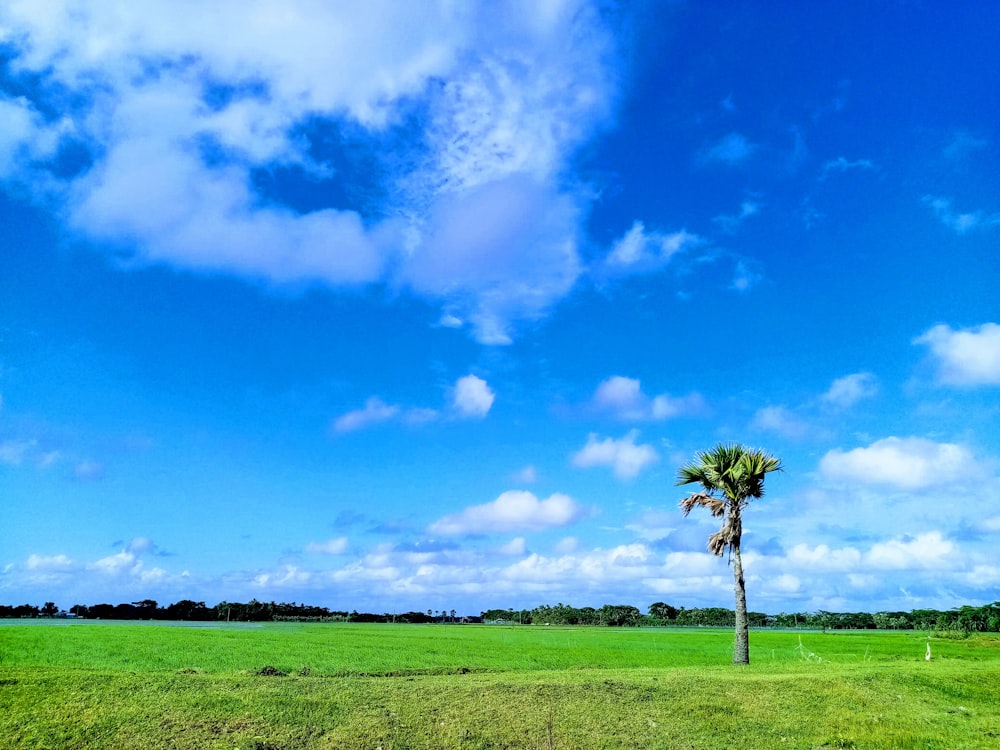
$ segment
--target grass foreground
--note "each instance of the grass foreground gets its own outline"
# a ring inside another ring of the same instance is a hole
[[[924,661],[926,633],[870,631],[843,633],[751,632],[751,666],[731,666],[731,630],[655,630],[444,625],[294,625],[183,627],[159,624],[71,623],[64,625],[0,625],[0,748],[204,748],[234,750],[291,750],[301,748],[539,748],[938,748],[951,750],[1000,747],[997,687],[1000,683],[1000,638],[986,637],[952,640],[931,638],[932,660]]]

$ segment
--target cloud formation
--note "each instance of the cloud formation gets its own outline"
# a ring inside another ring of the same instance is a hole
[[[977,327],[955,330],[944,324],[936,325],[915,339],[913,343],[928,346],[938,366],[938,379],[942,384],[968,387],[1000,384],[1000,325],[993,323],[985,323]]]
[[[821,397],[822,403],[841,409],[848,408],[860,401],[875,396],[878,391],[878,379],[871,373],[863,372],[850,374],[834,380],[830,387]]]
[[[306,545],[305,550],[308,553],[330,555],[340,555],[347,551],[349,547],[349,540],[345,537],[339,537],[320,542],[311,542]]]
[[[333,420],[332,429],[335,433],[346,433],[370,427],[379,424],[398,420],[410,425],[418,425],[437,420],[443,413],[436,409],[425,407],[414,407],[404,408],[398,405],[386,403],[376,395],[368,398],[362,408],[345,413]],[[486,381],[472,374],[457,379],[451,390],[450,409],[453,417],[461,419],[482,419],[488,414],[495,399],[495,394]]]
[[[820,180],[824,180],[828,178],[831,173],[842,173],[853,170],[869,171],[875,169],[875,165],[870,160],[866,159],[849,160],[842,156],[840,156],[835,159],[825,162],[822,167],[820,175]]]
[[[617,478],[624,479],[634,479],[642,470],[659,460],[659,455],[652,446],[636,444],[639,430],[632,430],[620,439],[609,438],[599,439],[596,434],[591,433],[584,447],[573,456],[572,463],[575,467],[586,468],[600,466],[609,466]]]
[[[903,490],[918,490],[981,478],[984,471],[966,446],[952,443],[936,443],[925,438],[913,437],[906,438],[888,437],[866,446],[846,451],[835,449],[825,454],[819,464],[820,472],[827,478],[866,485],[880,485]]]
[[[387,404],[377,397],[368,398],[363,408],[348,412],[335,419],[333,423],[334,432],[343,433],[350,432],[393,419],[400,413],[400,407]]]
[[[401,6],[384,0],[330,4],[307,2],[224,2],[187,8],[185,23],[176,24],[174,3],[152,0],[141,7],[107,3],[7,4],[0,12],[16,96],[0,94],[0,181],[30,185],[40,202],[59,207],[75,233],[134,265],[161,264],[198,272],[221,272],[277,284],[318,283],[335,287],[389,282],[446,306],[450,321],[469,321],[475,336],[484,343],[507,343],[518,320],[540,316],[571,289],[581,270],[578,250],[581,219],[591,198],[565,178],[571,156],[609,120],[617,94],[610,64],[616,53],[607,20],[588,0],[572,0],[554,5],[431,2]],[[304,209],[293,196],[266,187],[276,173],[316,195],[339,195],[347,198]],[[349,168],[361,155],[379,168]]]
[[[724,231],[730,233],[734,233],[745,220],[759,214],[760,210],[760,205],[757,201],[746,200],[741,203],[739,211],[734,214],[723,214],[713,217],[712,221]]]
[[[455,384],[452,404],[459,416],[466,418],[483,418],[488,414],[495,400],[495,394],[486,381],[471,374],[458,379]]]
[[[970,231],[974,230],[1000,226],[1000,214],[988,214],[981,210],[969,212],[958,212],[952,206],[952,201],[947,198],[926,195],[923,199],[924,203],[930,206],[939,220],[947,227],[959,234],[964,234]]]
[[[514,490],[505,492],[492,502],[468,507],[459,513],[446,516],[431,524],[428,530],[432,534],[453,535],[501,533],[515,531],[536,531],[569,525],[586,516],[589,512],[569,496],[557,493],[543,500],[539,499],[532,492]]]
[[[616,375],[608,378],[599,384],[592,398],[592,404],[597,410],[611,415],[619,419],[631,421],[660,420],[696,414],[705,410],[704,400],[697,392],[678,397],[662,394],[651,398],[642,391],[640,380]]]
[[[602,272],[610,276],[619,276],[653,272],[667,265],[673,256],[687,249],[703,244],[703,239],[683,229],[672,233],[666,233],[647,230],[642,222],[636,220],[630,229],[615,243],[605,259]]]

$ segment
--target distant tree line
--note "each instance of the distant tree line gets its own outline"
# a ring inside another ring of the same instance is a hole
[[[245,603],[223,601],[211,607],[201,601],[183,600],[161,607],[156,600],[148,599],[129,603],[84,605],[77,604],[63,611],[53,602],[46,602],[42,607],[26,604],[14,606],[0,604],[0,618],[35,618],[54,617],[125,620],[204,621],[259,622],[270,621],[327,622],[388,622],[409,623],[454,622],[459,620],[455,611],[431,610],[424,612],[386,613],[376,614],[343,611],[296,603],[261,602],[255,599]]]
[[[798,628],[830,630],[835,629],[905,629],[980,632],[1000,632],[1000,602],[979,606],[963,606],[949,610],[919,609],[908,612],[842,613],[823,611],[808,613],[783,613],[772,615],[756,612],[747,612],[750,627]],[[536,625],[657,626],[694,626],[733,627],[735,622],[735,610],[717,607],[695,608],[674,607],[663,602],[657,602],[650,605],[646,614],[629,605],[606,605],[597,609],[590,607],[577,608],[560,603],[554,606],[544,605],[530,609],[490,609],[482,613],[483,621],[489,623]]]
[[[200,601],[183,600],[164,606],[150,599],[130,603],[85,605],[77,604],[64,611],[51,601],[40,607],[26,604],[16,606],[0,604],[0,618],[74,617],[91,619],[255,622],[274,621],[323,622],[393,622],[398,623],[479,622],[530,625],[581,625],[615,627],[701,626],[732,627],[735,621],[734,610],[716,607],[694,608],[675,607],[663,602],[652,603],[645,614],[632,605],[604,605],[600,608],[571,606],[562,603],[538,606],[532,609],[489,609],[474,617],[458,617],[455,610],[432,610],[397,613],[359,613],[295,603],[263,602],[253,599],[245,603],[223,601],[211,607]],[[750,627],[800,628],[829,630],[838,629],[903,629],[975,632],[1000,632],[1000,601],[981,606],[961,606],[950,610],[918,609],[907,612],[895,611],[842,613],[825,611],[771,614],[748,612]]]

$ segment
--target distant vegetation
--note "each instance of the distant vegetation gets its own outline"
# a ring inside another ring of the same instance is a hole
[[[733,627],[735,620],[734,610],[719,607],[691,608],[677,607],[661,602],[652,603],[645,614],[633,605],[605,605],[599,608],[570,606],[565,604],[541,605],[531,609],[490,609],[472,617],[459,615],[455,610],[410,611],[401,613],[373,613],[337,610],[297,603],[260,602],[254,599],[247,603],[221,602],[211,607],[202,602],[183,600],[162,607],[153,600],[117,604],[75,605],[65,612],[53,602],[46,602],[42,607],[26,604],[15,606],[0,604],[0,618],[74,617],[87,619],[260,622],[272,621],[386,623],[482,622],[498,624],[545,625],[576,625],[622,627],[653,627],[688,626]],[[948,610],[916,609],[908,612],[892,611],[842,613],[825,611],[771,614],[748,612],[749,626],[759,628],[926,630],[965,632],[1000,632],[1000,601],[981,606],[962,606]]]

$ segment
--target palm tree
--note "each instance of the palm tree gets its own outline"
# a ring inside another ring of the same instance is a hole
[[[764,493],[764,480],[767,473],[781,469],[781,460],[764,451],[748,448],[739,444],[720,444],[711,450],[697,453],[694,462],[679,468],[676,485],[699,484],[704,490],[692,494],[679,503],[686,517],[695,506],[706,507],[713,516],[724,518],[721,529],[709,537],[707,548],[718,557],[730,550],[735,584],[735,621],[734,664],[749,664],[748,625],[745,586],[741,557],[742,512],[752,499],[760,499]]]

